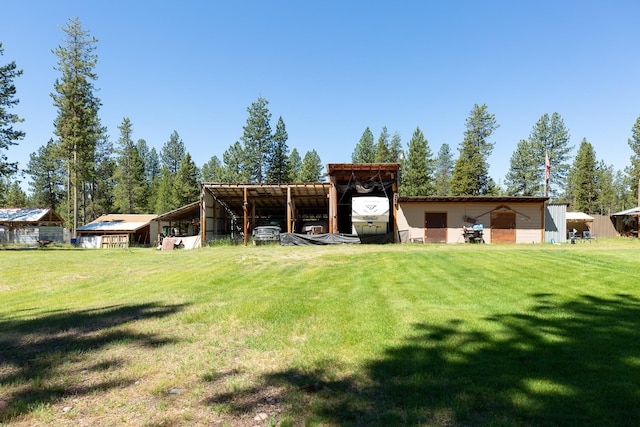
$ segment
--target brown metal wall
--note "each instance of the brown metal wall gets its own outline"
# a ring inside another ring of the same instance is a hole
[[[610,217],[605,215],[590,215],[594,217],[594,220],[590,227],[592,234],[594,234],[598,237],[614,237],[619,236],[612,222]]]

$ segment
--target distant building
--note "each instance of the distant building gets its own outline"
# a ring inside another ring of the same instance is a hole
[[[0,244],[6,244],[33,245],[39,242],[57,242],[62,243],[64,239],[63,219],[52,209],[48,208],[0,208]]]

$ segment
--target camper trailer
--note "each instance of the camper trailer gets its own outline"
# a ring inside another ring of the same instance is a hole
[[[359,235],[367,235],[386,234],[388,230],[390,203],[388,197],[364,196],[352,197],[352,213],[351,217],[352,223],[352,233]]]

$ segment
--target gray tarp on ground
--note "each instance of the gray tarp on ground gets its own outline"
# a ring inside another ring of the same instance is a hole
[[[352,234],[320,234],[314,235],[290,233],[282,233],[280,236],[280,243],[284,246],[328,245],[333,244],[376,244],[393,243],[393,234],[369,235],[360,236]]]

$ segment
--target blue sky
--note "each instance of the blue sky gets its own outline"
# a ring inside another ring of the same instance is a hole
[[[583,137],[594,145],[598,158],[620,170],[629,164],[631,128],[640,114],[640,3],[636,0],[589,1],[324,1],[320,2],[286,1],[48,1],[22,0],[1,4],[0,39],[5,50],[0,65],[14,60],[25,73],[15,81],[20,104],[14,111],[26,120],[20,126],[28,135],[7,153],[10,161],[18,161],[24,168],[31,154],[53,137],[53,121],[57,113],[49,97],[58,74],[53,50],[64,42],[61,27],[76,16],[98,41],[97,92],[103,104],[99,113],[113,143],[119,138],[117,127],[125,116],[132,120],[134,140],[142,138],[159,151],[175,129],[199,167],[240,139],[250,104],[261,96],[269,101],[273,129],[282,115],[289,135],[288,145],[302,153],[315,148],[324,164],[350,162],[353,149],[367,126],[377,138],[383,126],[401,135],[405,148],[417,125],[423,131],[435,155],[443,143],[450,144],[456,156],[466,120],[474,104],[486,104],[501,127],[494,133],[490,175],[501,184],[518,141],[527,138],[535,122],[545,113],[562,115],[576,150]]]

